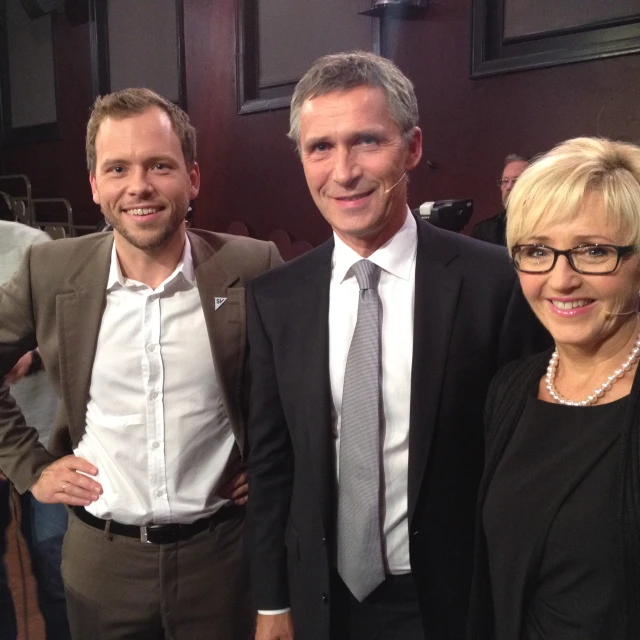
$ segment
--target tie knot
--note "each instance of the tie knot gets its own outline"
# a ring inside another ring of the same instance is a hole
[[[351,268],[352,273],[354,274],[361,290],[372,289],[376,289],[380,273],[380,268],[375,264],[368,260],[364,259],[355,263]]]

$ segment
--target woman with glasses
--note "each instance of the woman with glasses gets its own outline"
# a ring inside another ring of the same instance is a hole
[[[640,344],[638,305],[640,276],[640,147],[601,139],[578,138],[561,144],[526,169],[515,186],[508,202],[507,243],[525,295],[534,312],[553,337],[555,349],[507,366],[493,380],[486,407],[486,461],[478,502],[475,574],[468,637],[475,640],[640,640],[640,377],[637,373]]]

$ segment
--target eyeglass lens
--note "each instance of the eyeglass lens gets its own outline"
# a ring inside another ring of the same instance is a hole
[[[595,273],[604,273],[612,271],[616,268],[618,260],[618,253],[613,246],[605,246],[590,245],[574,248],[568,251],[570,262],[575,269]],[[537,246],[521,248],[514,257],[517,267],[525,271],[540,272],[551,269],[555,258],[556,250],[547,247]],[[559,256],[566,253],[558,251]]]

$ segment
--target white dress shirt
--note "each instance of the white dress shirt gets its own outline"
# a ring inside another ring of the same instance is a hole
[[[382,306],[381,342],[383,427],[381,438],[383,445],[384,518],[383,537],[388,571],[393,574],[410,573],[407,496],[411,373],[412,362],[416,251],[417,247],[417,223],[408,210],[404,226],[386,243],[367,258],[381,268],[378,290]],[[337,466],[339,478],[339,462],[342,396],[347,356],[357,320],[359,289],[355,276],[349,272],[353,264],[363,258],[334,235],[335,245],[333,255],[330,291],[329,326],[329,364]]]
[[[87,511],[98,517],[136,525],[155,523],[189,523],[212,514],[226,502],[215,495],[234,447],[234,438],[228,417],[224,409],[193,266],[190,243],[187,237],[182,259],[172,274],[156,289],[122,275],[114,245],[108,279],[106,304],[100,328],[92,374],[86,417],[86,430],[74,453],[95,465],[99,471],[96,480],[103,486],[103,495],[88,507]]]
[[[381,347],[382,381],[382,400],[384,419],[383,446],[384,518],[383,535],[387,571],[393,574],[410,573],[408,518],[408,464],[411,374],[413,346],[413,331],[417,229],[416,221],[407,208],[407,216],[401,229],[387,242],[368,258],[382,269],[378,286],[382,307]],[[347,357],[356,324],[360,288],[350,268],[363,258],[349,247],[334,233],[329,309],[329,368],[332,397],[332,427],[335,440],[338,480],[342,397]],[[275,610],[260,610],[259,614],[270,615],[282,614],[290,608]]]

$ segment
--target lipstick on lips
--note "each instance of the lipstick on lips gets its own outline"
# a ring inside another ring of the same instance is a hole
[[[549,303],[552,311],[557,315],[561,317],[573,317],[583,315],[592,309],[595,302],[593,299],[585,298],[550,298]]]

